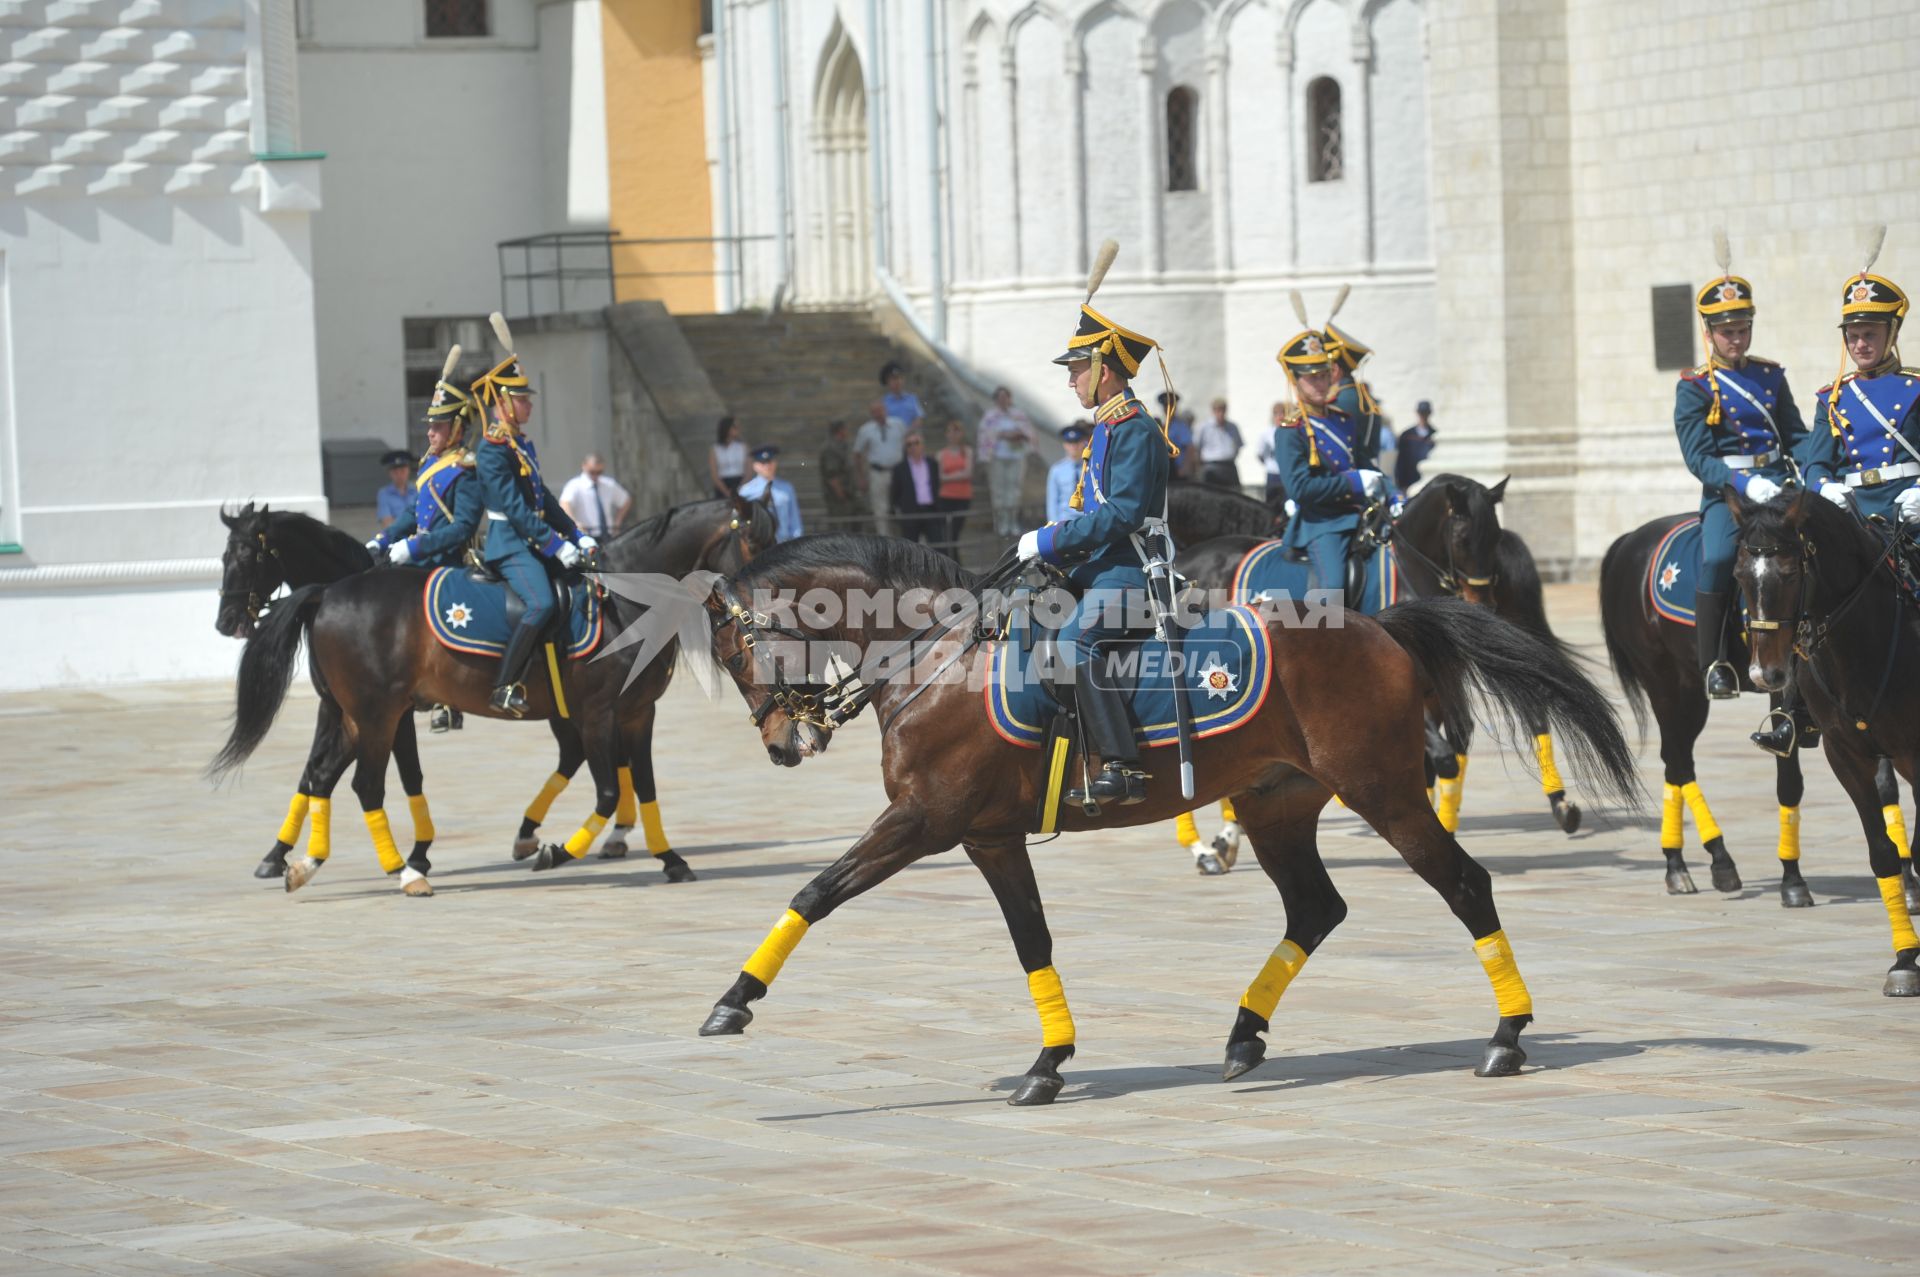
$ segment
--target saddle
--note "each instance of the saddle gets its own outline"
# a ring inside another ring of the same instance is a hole
[[[549,568],[545,574],[551,591],[553,607],[540,637],[543,641],[551,639],[565,643],[571,638],[567,626],[575,605],[576,581]],[[497,571],[484,561],[469,564],[462,574],[465,578],[481,585],[501,588],[504,596],[506,622],[509,632],[517,628],[526,611],[526,604]]]

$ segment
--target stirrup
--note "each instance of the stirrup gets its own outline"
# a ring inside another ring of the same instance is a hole
[[[453,711],[447,706],[443,704],[433,705],[430,711],[428,725],[430,733],[443,734],[453,730]]]
[[[514,718],[523,717],[528,707],[523,683],[513,683],[495,688],[489,703],[492,709],[510,714]]]
[[[1782,759],[1791,757],[1798,745],[1798,729],[1792,714],[1782,709],[1770,709],[1763,718],[1760,728],[1750,734],[1750,740],[1764,751]]]
[[[1703,682],[1710,699],[1737,699],[1740,693],[1738,674],[1730,662],[1724,659],[1719,659],[1710,664],[1703,677]],[[1715,691],[1715,674],[1720,671],[1724,671],[1724,677],[1731,690]]]
[[[1117,763],[1107,763],[1085,788],[1068,790],[1067,800],[1078,803],[1099,805],[1111,802],[1122,806],[1136,804],[1145,800],[1148,774]]]

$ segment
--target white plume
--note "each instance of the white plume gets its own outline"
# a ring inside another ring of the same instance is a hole
[[[1351,288],[1350,284],[1343,283],[1334,301],[1327,318],[1328,325],[1341,309],[1350,294]]]
[[[1304,299],[1299,290],[1290,290],[1289,295],[1293,309],[1302,328],[1307,330],[1312,327]]]
[[[446,358],[440,380],[447,381],[452,377],[462,353],[462,348],[456,343],[451,348]]]
[[[1869,272],[1875,263],[1883,247],[1887,228],[1883,223],[1873,227],[1869,233],[1865,258],[1865,263],[1862,268],[1862,274]]]
[[[1094,262],[1089,274],[1087,286],[1087,302],[1091,300],[1117,256],[1118,244],[1113,238],[1103,240],[1097,251]]]
[[[489,315],[489,321],[497,339],[507,353],[515,353],[516,349],[511,331],[503,314],[497,311]]]
[[[1713,233],[1715,258],[1724,275],[1730,273],[1731,267],[1731,254],[1729,241],[1725,229],[1721,227],[1716,227]]]

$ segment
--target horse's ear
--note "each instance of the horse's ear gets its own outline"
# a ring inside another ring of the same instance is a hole
[[[1721,493],[1736,527],[1743,527],[1749,508],[1747,501],[1732,483],[1724,484]]]
[[[1498,504],[1504,496],[1504,492],[1511,475],[1504,477],[1488,491],[1491,503]]]
[[[773,490],[770,482],[755,499],[755,503],[770,511],[773,509]]]
[[[1810,489],[1802,487],[1797,489],[1787,507],[1785,514],[1788,525],[1797,531],[1805,525],[1814,510],[1813,500],[1814,494]]]
[[[239,519],[237,515],[229,513],[223,505],[218,513],[223,524],[231,531],[237,530]]]

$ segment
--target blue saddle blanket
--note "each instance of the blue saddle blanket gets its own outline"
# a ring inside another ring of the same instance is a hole
[[[1136,656],[1134,688],[1130,697],[1136,739],[1146,747],[1177,744],[1174,680],[1177,676],[1188,687],[1194,739],[1228,732],[1250,720],[1265,701],[1272,680],[1272,648],[1267,628],[1253,609],[1237,606],[1210,613],[1181,636],[1178,662],[1170,659],[1166,644],[1151,638],[1129,642],[1122,651]],[[1058,705],[1036,668],[1035,647],[1011,639],[993,643],[983,684],[986,712],[996,732],[1011,744],[1041,748]]]
[[[1295,600],[1302,599],[1309,587],[1309,564],[1288,560],[1281,540],[1264,541],[1247,552],[1231,577],[1231,597],[1236,603],[1249,602],[1263,595],[1276,597],[1283,594]],[[1389,545],[1383,545],[1367,558],[1360,612],[1373,616],[1401,599],[1406,590],[1397,561]],[[1341,583],[1324,588],[1341,589]]]
[[[1694,602],[1700,571],[1701,520],[1692,516],[1678,523],[1663,536],[1650,557],[1647,581],[1649,599],[1657,614],[1666,620],[1688,627],[1696,626]]]
[[[507,597],[509,588],[502,582],[475,581],[464,569],[441,568],[430,572],[422,593],[426,617],[434,637],[449,650],[468,654],[499,657],[504,653],[510,634]],[[576,659],[588,656],[598,647],[603,635],[602,611],[593,589],[577,588],[572,591],[573,606],[569,618],[570,641],[564,654]]]

